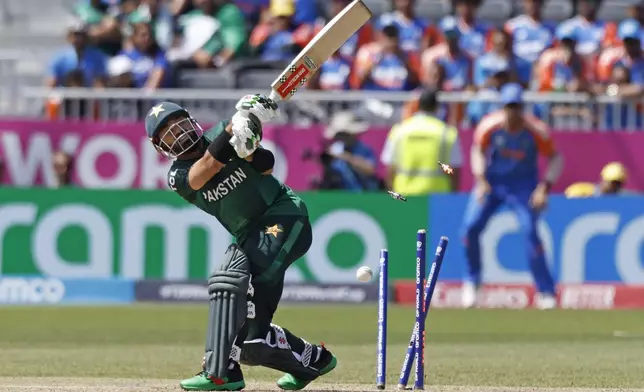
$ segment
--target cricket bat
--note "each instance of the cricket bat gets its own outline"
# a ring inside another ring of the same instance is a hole
[[[325,62],[354,34],[371,18],[372,13],[362,0],[354,0],[329,22],[324,27],[303,49],[271,85],[271,92],[269,97],[274,100],[288,100],[294,95],[299,87],[305,84],[309,77]]]

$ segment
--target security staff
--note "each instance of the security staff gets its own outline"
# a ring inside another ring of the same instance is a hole
[[[428,89],[422,93],[419,99],[419,110],[414,115],[393,127],[389,134],[381,155],[381,162],[387,167],[386,184],[389,189],[406,196],[423,195],[434,193],[456,191],[458,187],[460,169],[462,165],[462,155],[458,139],[458,131],[453,127],[438,119],[435,114],[438,108],[436,92]],[[455,170],[452,176],[446,176],[439,166],[438,161],[448,164]]]

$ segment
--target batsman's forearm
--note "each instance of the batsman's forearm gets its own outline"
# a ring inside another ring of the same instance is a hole
[[[217,160],[208,152],[206,152],[203,157],[193,164],[188,173],[188,180],[190,187],[194,190],[199,190],[222,169],[225,165]]]
[[[544,180],[546,183],[553,184],[558,180],[563,170],[564,164],[563,157],[557,153],[550,158],[544,177]]]

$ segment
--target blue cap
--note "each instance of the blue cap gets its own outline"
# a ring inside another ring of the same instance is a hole
[[[439,25],[440,29],[445,36],[452,38],[456,38],[460,37],[461,33],[456,20],[453,16],[447,16],[442,19]]]
[[[579,36],[578,28],[576,27],[564,24],[558,26],[555,32],[555,36],[558,41],[567,40],[565,39],[577,41]]]
[[[523,102],[522,95],[524,91],[520,84],[514,83],[508,83],[503,86],[500,91],[501,101],[502,105],[517,104],[522,104]]]
[[[626,39],[635,39],[640,40],[642,33],[641,28],[641,24],[637,20],[633,19],[626,19],[619,24],[618,31],[618,37],[623,40]]]

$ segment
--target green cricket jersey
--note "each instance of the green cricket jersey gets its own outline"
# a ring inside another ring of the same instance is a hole
[[[190,168],[199,158],[185,160],[177,160],[173,162],[168,175],[168,183],[170,188],[192,204],[214,217],[233,235],[237,238],[243,238],[245,231],[255,227],[260,218],[271,216],[307,216],[308,212],[304,203],[289,187],[277,180],[274,176],[261,174],[251,167],[250,163],[240,158],[233,159],[201,189],[193,190],[190,186],[188,180],[188,172]],[[206,131],[204,136],[208,142],[212,141],[219,133],[224,131],[229,122],[223,121],[216,126]]]

